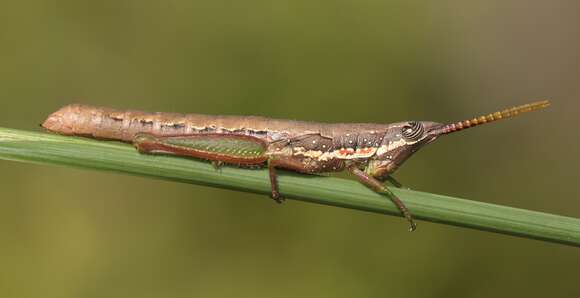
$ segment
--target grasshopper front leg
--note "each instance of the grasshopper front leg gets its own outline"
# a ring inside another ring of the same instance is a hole
[[[390,175],[389,174],[386,178],[387,181],[391,183],[394,187],[399,188],[403,188],[404,186],[400,182]]]
[[[271,194],[273,199],[280,204],[283,200],[279,193],[277,185],[277,179],[275,168],[278,164],[266,155],[267,147],[266,143],[258,138],[243,135],[209,134],[197,134],[181,136],[168,136],[158,137],[150,134],[140,133],[135,136],[133,144],[139,152],[150,154],[165,154],[198,158],[212,161],[213,167],[218,167],[225,163],[233,164],[241,166],[249,166],[262,165],[266,162],[268,162],[272,191]]]
[[[416,229],[416,225],[411,214],[407,208],[401,200],[391,191],[378,180],[359,169],[357,164],[353,163],[349,165],[348,164],[347,168],[349,172],[355,175],[361,183],[378,193],[384,194],[388,196],[389,198],[396,206],[405,218],[406,218],[410,225],[409,231],[413,231]]]

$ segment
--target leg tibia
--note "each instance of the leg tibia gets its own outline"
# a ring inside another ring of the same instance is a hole
[[[354,164],[348,166],[348,170],[357,177],[359,181],[376,192],[384,194],[388,196],[391,201],[392,201],[402,214],[406,218],[410,225],[409,231],[414,231],[416,228],[416,224],[415,224],[411,214],[407,208],[401,200],[378,180],[375,178],[362,171]]]
[[[277,203],[281,203],[285,200],[281,196],[279,192],[278,187],[277,177],[276,170],[275,168],[277,164],[276,159],[269,159],[268,161],[268,165],[269,175],[271,187],[271,196]]]

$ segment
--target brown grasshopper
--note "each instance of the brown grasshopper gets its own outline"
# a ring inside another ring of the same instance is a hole
[[[401,186],[391,175],[413,154],[423,146],[446,134],[549,106],[549,101],[541,101],[515,107],[472,119],[449,124],[421,121],[410,121],[388,124],[356,123],[342,123],[332,124],[274,119],[251,116],[214,116],[195,114],[153,113],[131,110],[120,110],[82,105],[68,105],[50,115],[42,125],[46,129],[59,134],[83,136],[99,139],[116,140],[131,143],[142,153],[176,155],[210,160],[217,166],[226,163],[243,167],[268,166],[272,198],[280,203],[282,199],[278,190],[276,169],[286,169],[309,174],[347,170],[356,176],[359,181],[376,192],[387,195],[409,222],[411,232],[416,228],[411,214],[401,200],[381,182],[387,180],[397,187]]]

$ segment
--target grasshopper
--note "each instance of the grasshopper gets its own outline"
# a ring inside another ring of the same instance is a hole
[[[543,108],[550,104],[547,100],[514,107],[471,119],[448,124],[425,121],[409,121],[387,124],[359,123],[322,123],[275,119],[253,116],[215,116],[196,114],[154,113],[132,110],[120,110],[76,104],[66,106],[51,114],[42,125],[46,130],[65,135],[75,135],[107,140],[116,140],[133,144],[139,152],[151,154],[167,154],[208,160],[219,166],[224,163],[245,167],[267,166],[269,173],[272,198],[279,203],[283,201],[278,189],[276,169],[285,169],[307,174],[334,172],[346,170],[353,174],[361,183],[373,190],[388,197],[410,224],[410,231],[417,229],[412,216],[405,204],[382,182],[389,181],[396,187],[402,186],[391,176],[406,160],[418,150],[441,136],[468,128]]]

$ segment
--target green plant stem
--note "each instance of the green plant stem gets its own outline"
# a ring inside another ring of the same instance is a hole
[[[0,159],[47,164],[59,164],[125,173],[175,181],[258,193],[268,195],[270,191],[268,175],[266,170],[251,170],[225,166],[218,170],[206,162],[176,157],[146,155],[140,154],[130,145],[113,142],[96,141],[90,139],[0,128]],[[446,196],[409,190],[391,188],[403,200],[417,219],[559,243],[580,247],[580,219],[572,218],[455,198]],[[400,216],[394,205],[386,198],[371,191],[355,181],[337,178],[302,175],[280,170],[279,187],[284,197],[309,202]]]

